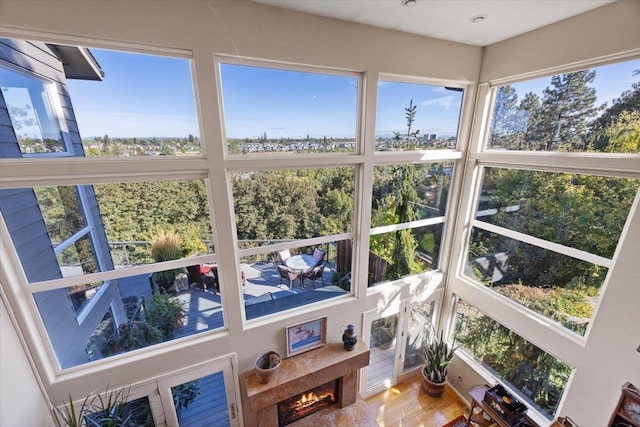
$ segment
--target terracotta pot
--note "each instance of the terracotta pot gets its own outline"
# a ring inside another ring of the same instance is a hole
[[[435,383],[431,381],[422,373],[422,385],[425,392],[430,396],[435,397],[439,397],[443,394],[445,386],[445,382],[439,383]]]
[[[277,352],[273,351],[268,352],[263,354],[256,359],[255,366],[255,371],[259,381],[264,384],[272,380],[275,375],[280,367],[281,363],[281,356]]]

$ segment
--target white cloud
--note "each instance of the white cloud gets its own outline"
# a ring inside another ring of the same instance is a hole
[[[420,104],[426,107],[436,107],[436,108],[440,107],[446,109],[444,110],[449,110],[452,106],[456,106],[458,104],[455,97],[452,95],[448,95],[450,96],[446,96],[429,100],[423,101]]]

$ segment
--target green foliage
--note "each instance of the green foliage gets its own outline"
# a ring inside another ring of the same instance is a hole
[[[480,362],[500,379],[511,384],[515,389],[519,390],[551,417],[555,412],[571,372],[571,367],[550,355],[492,319],[482,314],[464,302],[460,302],[457,312],[458,316],[456,324],[456,340]]]
[[[177,408],[181,407],[187,409],[188,407],[201,393],[199,380],[195,380],[176,386],[172,387],[172,395],[175,407]]]
[[[108,386],[104,393],[91,394],[85,397],[77,411],[73,404],[73,400],[70,393],[68,403],[64,404],[62,409],[55,407],[65,425],[69,427],[128,427],[142,425],[135,421],[138,417],[147,415],[140,413],[143,408],[127,403],[130,391],[129,387],[110,391]]]
[[[180,302],[174,300],[167,294],[156,293],[150,298],[146,300],[146,307],[144,311],[144,320],[148,323],[159,329],[162,333],[163,339],[170,338],[181,325],[184,318],[184,310]]]
[[[185,256],[185,250],[184,239],[172,228],[167,229],[160,229],[154,236],[151,241],[151,256],[156,262],[160,262],[178,259]],[[186,271],[182,267],[176,269],[166,270],[153,273],[152,278],[159,286],[161,290],[165,290],[171,287],[178,275]]]
[[[353,217],[354,173],[353,167],[331,169],[266,171],[247,174],[237,174],[232,177],[232,181],[238,238],[242,240],[264,239],[269,240],[307,238],[322,234],[346,232],[352,228]]]
[[[167,229],[162,229],[158,230],[151,240],[151,256],[156,262],[160,262],[178,259],[184,256],[183,243],[183,238],[172,228]]]
[[[132,320],[127,323],[122,324],[118,327],[118,331],[105,340],[101,347],[101,351],[104,356],[109,356],[135,350],[144,347],[162,342],[163,338],[163,333],[161,329],[145,321],[138,321]]]
[[[204,180],[184,180],[182,181],[161,181],[96,184],[94,186],[100,209],[106,234],[109,241],[149,241],[157,230],[171,228],[184,236],[189,234],[188,230],[191,226],[196,229],[199,238],[206,240],[211,237],[209,210]]]
[[[449,345],[443,337],[442,330],[439,337],[435,337],[425,344],[424,351],[424,356],[425,358],[423,370],[424,375],[431,381],[435,383],[442,383],[445,381],[447,373],[448,365],[453,358],[456,348]]]

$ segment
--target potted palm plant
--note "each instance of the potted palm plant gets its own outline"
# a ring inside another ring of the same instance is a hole
[[[424,355],[425,359],[422,374],[422,383],[424,391],[429,395],[433,397],[439,397],[443,394],[447,372],[447,368],[453,357],[456,348],[452,347],[443,339],[443,335],[441,330],[440,337],[435,337],[426,344],[424,350]]]

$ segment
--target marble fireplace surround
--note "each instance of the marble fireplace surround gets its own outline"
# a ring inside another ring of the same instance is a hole
[[[360,340],[356,345],[353,351],[345,351],[342,343],[330,343],[321,348],[316,349],[283,360],[281,366],[274,379],[266,384],[260,384],[253,370],[241,374],[240,379],[244,421],[246,426],[269,427],[278,427],[277,404],[285,399],[307,391],[322,384],[338,379],[338,400],[336,404],[308,417],[309,418],[330,410],[334,407],[345,408],[355,403],[358,398],[357,387],[357,375],[359,369],[369,364],[369,348]],[[305,418],[290,425],[296,425]]]

